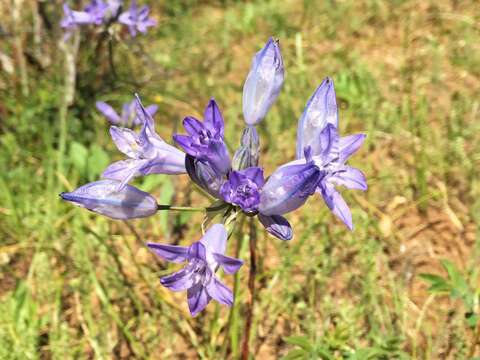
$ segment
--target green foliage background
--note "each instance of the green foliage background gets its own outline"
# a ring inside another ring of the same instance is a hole
[[[478,287],[480,200],[480,9],[476,1],[376,1],[263,0],[253,1],[147,1],[160,24],[146,35],[114,42],[111,60],[106,40],[92,29],[83,29],[76,59],[75,97],[66,108],[67,69],[58,22],[62,15],[60,1],[6,0],[0,4],[0,359],[79,358],[238,359],[244,324],[248,266],[228,286],[235,286],[237,297],[232,311],[211,303],[206,312],[193,320],[188,314],[183,294],[171,294],[160,286],[158,277],[174,269],[148,252],[143,244],[148,241],[188,244],[198,239],[202,216],[162,213],[152,218],[125,223],[112,221],[60,202],[57,194],[98,178],[106,165],[120,156],[109,139],[107,123],[93,107],[96,100],[107,100],[118,106],[138,91],[146,104],[157,103],[156,127],[168,142],[185,115],[199,115],[210,97],[215,96],[226,120],[226,132],[232,151],[242,131],[241,89],[253,55],[271,35],[280,39],[287,75],[282,94],[260,127],[262,159],[267,174],[294,157],[296,124],[307,99],[325,76],[333,77],[340,107],[341,133],[367,132],[367,142],[351,163],[365,171],[370,185],[367,193],[343,192],[353,211],[355,230],[350,232],[330,214],[320,198],[313,198],[300,210],[288,216],[295,230],[295,238],[287,244],[262,234],[259,240],[260,257],[252,348],[257,359],[469,359],[480,356],[478,318]],[[186,177],[151,176],[134,182],[141,189],[152,192],[162,204],[207,205],[206,201],[191,191]],[[240,227],[228,247],[248,261],[248,234]]]

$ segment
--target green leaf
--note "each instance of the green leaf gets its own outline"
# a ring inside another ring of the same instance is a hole
[[[466,315],[466,320],[467,324],[470,328],[474,328],[476,327],[479,320],[479,316],[477,314],[473,313],[469,313],[467,314]]]
[[[69,161],[77,172],[82,176],[86,175],[87,168],[88,150],[83,144],[74,141],[70,143],[69,154]]]
[[[109,164],[109,158],[107,154],[101,147],[96,144],[93,144],[90,149],[90,153],[88,158],[88,162],[87,166],[88,170],[88,177],[90,181],[96,180]]]
[[[442,260],[441,262],[443,266],[447,272],[451,283],[451,296],[455,298],[462,298],[466,300],[470,292],[470,290],[467,282],[455,265],[455,264],[447,260]]]
[[[281,359],[284,360],[290,360],[303,359],[307,359],[308,357],[308,353],[307,353],[302,349],[295,349],[291,351]]]
[[[422,273],[418,276],[430,284],[430,288],[427,290],[433,293],[447,293],[451,291],[451,287],[447,280],[441,276],[433,274]]]
[[[290,336],[292,337],[287,337],[284,339],[287,343],[301,347],[301,348],[310,353],[313,352],[314,347],[313,346],[307,338],[302,336]]]

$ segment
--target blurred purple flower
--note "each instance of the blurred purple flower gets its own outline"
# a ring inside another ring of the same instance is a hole
[[[123,4],[123,0],[107,0],[107,2],[111,18],[112,17],[116,17]]]
[[[313,156],[318,155],[319,151],[319,144],[320,134],[328,123],[338,128],[338,114],[334,84],[332,78],[326,77],[308,101],[303,113],[300,118],[298,125],[297,136],[297,144],[296,155],[298,160],[304,156],[304,149],[309,146],[311,147]]]
[[[127,219],[147,217],[153,215],[157,210],[157,201],[149,194],[129,185],[124,186],[122,190],[118,191],[118,181],[110,180],[100,180],[82,186],[72,192],[65,192],[60,194],[63,200],[69,201],[76,205],[111,218],[124,220]]]
[[[243,89],[243,111],[245,122],[249,125],[255,125],[262,121],[277,98],[282,87],[284,79],[284,67],[278,41],[270,38],[264,47],[254,56],[249,74],[247,76]]]
[[[187,265],[181,270],[170,275],[165,276],[160,279],[162,285],[173,291],[182,291],[187,290],[187,296],[189,309],[192,315],[195,316],[206,307],[212,298],[222,304],[229,306],[233,304],[233,292],[221,282],[215,274],[218,268],[222,267],[226,274],[235,274],[243,264],[241,260],[224,255],[226,250],[227,234],[226,228],[220,224],[215,224],[207,231],[200,241],[194,243],[188,247],[152,243],[148,243],[149,248],[159,256],[168,261],[176,263],[187,262]]]
[[[109,9],[109,5],[100,0],[92,0],[84,9],[84,11],[75,11],[70,9],[66,2],[63,6],[64,13],[64,17],[61,22],[61,27],[71,30],[79,25],[84,25],[91,24],[100,25],[104,20],[105,15]]]
[[[231,171],[228,180],[221,186],[220,193],[224,200],[229,203],[240,207],[244,212],[253,212],[257,211],[260,200],[260,190],[264,183],[263,169],[256,167],[252,167],[238,171]]]
[[[230,157],[224,139],[224,121],[219,109],[214,99],[212,98],[206,108],[204,114],[204,121],[202,122],[192,117],[186,117],[183,122],[184,127],[189,135],[181,135],[175,134],[173,138],[185,151],[186,153],[203,162],[209,165],[214,172],[220,175],[226,175],[231,167]]]
[[[121,115],[118,114],[110,105],[105,102],[100,101],[96,102],[96,107],[112,124],[117,125],[128,127],[138,125],[142,123],[139,117],[136,116],[136,100],[134,99],[133,101],[123,104],[122,109]],[[145,108],[148,114],[153,117],[158,109],[158,105],[150,105]]]
[[[132,0],[130,8],[119,16],[119,22],[123,24],[128,26],[131,36],[135,37],[138,31],[142,33],[146,33],[148,28],[156,25],[157,23],[155,19],[149,18],[149,7],[145,5],[144,7],[138,8],[136,0]]]
[[[110,165],[103,173],[104,178],[112,179],[121,181],[119,185],[119,190],[129,182],[133,177],[151,174],[181,174],[186,172],[185,165],[185,154],[173,146],[168,144],[155,132],[153,119],[143,106],[137,96],[137,116],[142,123],[142,128],[139,135],[130,129],[113,126],[110,129],[110,133],[114,142],[119,150],[129,157],[129,159],[116,162]]]

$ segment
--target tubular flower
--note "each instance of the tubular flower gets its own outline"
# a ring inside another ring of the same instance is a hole
[[[250,71],[247,76],[243,89],[243,111],[245,122],[249,125],[253,125],[257,124],[263,120],[270,108],[276,100],[282,87],[284,80],[284,69],[283,62],[278,41],[270,38],[262,50],[261,50],[254,56]]]
[[[63,200],[71,202],[76,205],[111,218],[124,220],[127,219],[148,217],[157,212],[157,201],[149,194],[129,185],[124,186],[122,190],[118,191],[118,182],[113,180],[100,180],[82,186],[72,192],[65,192],[60,194]]]
[[[130,102],[124,103],[122,107],[122,111],[120,115],[108,104],[106,102],[98,101],[96,103],[96,107],[105,117],[110,123],[114,125],[118,125],[127,127],[131,126],[140,125],[141,123],[140,117],[136,116],[136,106],[137,101],[135,99]],[[150,105],[145,108],[146,111],[152,118],[158,109],[158,105]]]
[[[181,174],[186,172],[185,165],[185,154],[176,148],[168,144],[155,133],[153,119],[143,106],[137,96],[137,116],[143,125],[139,135],[130,129],[113,126],[110,129],[110,134],[118,149],[123,153],[128,156],[128,159],[116,162],[107,167],[103,174],[104,178],[119,180],[119,190],[134,177],[151,174]]]
[[[319,149],[319,140],[320,134],[327,124],[331,124],[338,127],[338,115],[336,99],[333,80],[327,77],[322,82],[308,101],[303,113],[300,118],[298,125],[297,136],[297,147],[296,151],[297,159],[303,158],[305,147],[311,146],[313,156],[318,155]]]
[[[213,299],[222,304],[229,306],[233,304],[233,292],[221,282],[215,274],[220,266],[227,274],[235,274],[243,264],[241,260],[224,255],[226,250],[227,234],[226,228],[220,224],[215,224],[207,231],[200,241],[194,243],[188,247],[152,243],[148,243],[149,248],[159,256],[168,261],[176,263],[187,262],[186,266],[181,270],[170,275],[165,276],[160,279],[162,285],[173,291],[182,291],[187,290],[187,297],[189,309],[192,315],[195,316],[206,307],[209,302]]]
[[[156,25],[157,23],[155,19],[149,18],[149,7],[145,5],[144,7],[138,8],[136,0],[132,0],[131,5],[128,11],[122,13],[119,17],[119,22],[123,24],[128,26],[131,36],[135,37],[137,35],[137,31],[141,33],[146,33],[148,28]]]
[[[306,162],[300,163],[287,164],[277,169],[269,178],[263,187],[261,193],[261,198],[259,208],[260,213],[267,215],[281,215],[295,210],[304,204],[309,196],[314,193],[319,182],[324,174],[314,162],[308,154]]]
[[[231,165],[228,150],[224,141],[224,121],[219,109],[214,99],[212,98],[206,108],[204,114],[204,121],[202,122],[192,117],[186,117],[183,122],[184,127],[189,135],[174,135],[175,142],[183,148],[186,153],[203,162],[209,165],[215,173],[226,175],[230,169]]]

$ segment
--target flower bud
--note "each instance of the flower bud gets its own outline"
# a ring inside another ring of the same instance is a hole
[[[251,167],[255,167],[258,165],[259,153],[259,139],[258,134],[254,126],[247,126],[242,133],[241,144],[239,148],[235,153],[232,162],[232,168],[235,170],[242,170]]]
[[[278,96],[284,81],[284,68],[279,46],[278,41],[274,40],[271,37],[262,50],[257,53],[253,59],[251,68],[244,85],[243,92],[243,111],[245,122],[249,125],[254,125],[259,123],[266,115]]]
[[[293,231],[290,224],[283,216],[277,215],[267,216],[260,213],[258,215],[259,220],[268,232],[272,235],[276,237],[281,240],[291,240],[293,236]]]
[[[62,199],[73,203],[76,205],[111,218],[123,220],[127,219],[147,217],[156,213],[158,205],[155,199],[149,194],[129,185],[127,185],[117,192],[117,189],[120,182],[113,180],[102,180],[100,181],[92,182],[82,186],[72,192],[62,193],[60,195]]]

